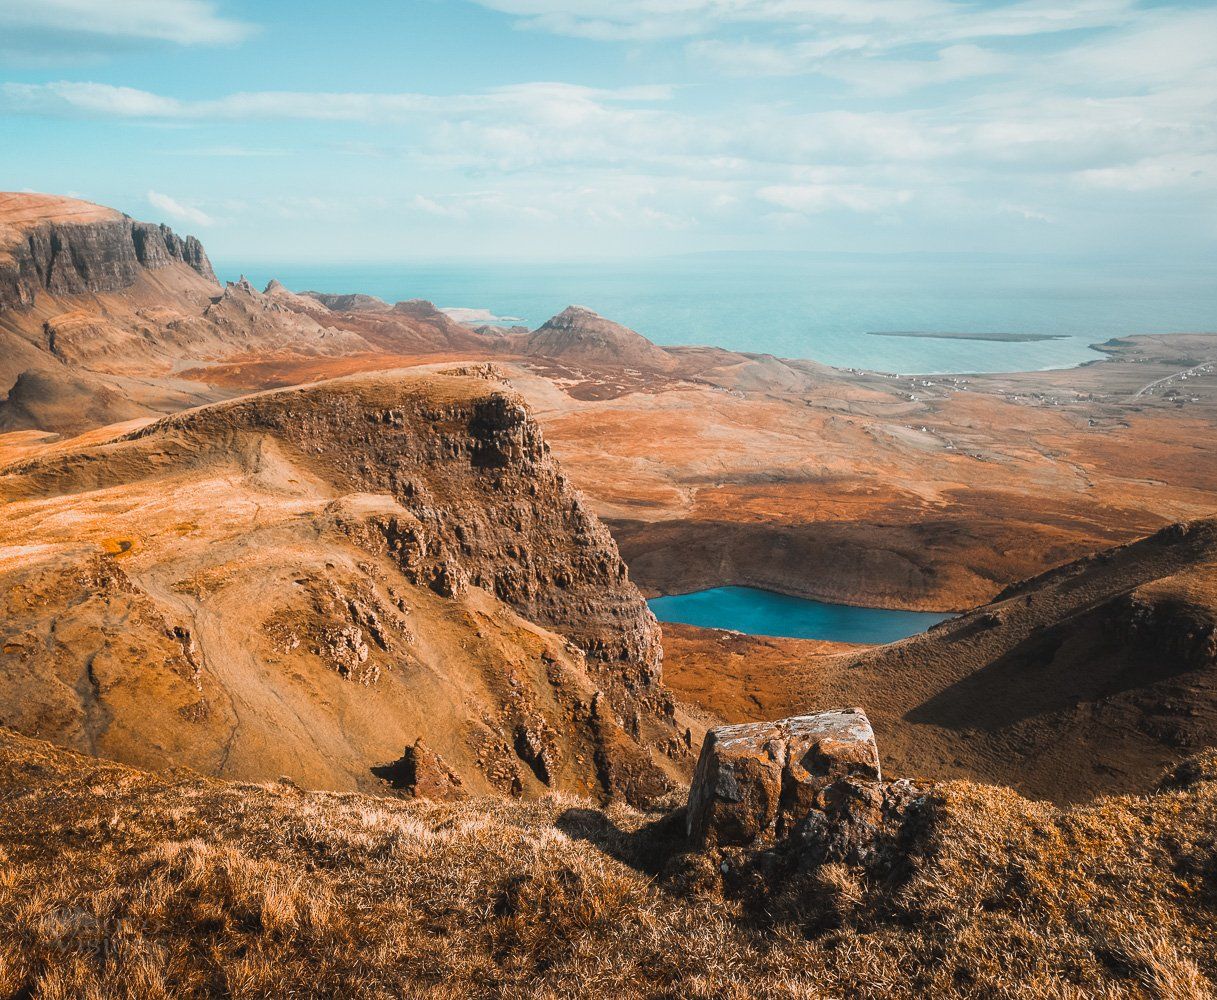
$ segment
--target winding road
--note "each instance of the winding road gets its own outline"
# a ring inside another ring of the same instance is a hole
[[[1169,382],[1180,377],[1193,374],[1208,368],[1213,362],[1207,361],[1191,368],[1160,378],[1149,383],[1142,387],[1133,394],[1131,398],[1138,398],[1149,392],[1155,387]]]

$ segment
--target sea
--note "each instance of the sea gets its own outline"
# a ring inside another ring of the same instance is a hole
[[[734,350],[813,360],[840,367],[909,374],[1019,371],[1071,367],[1101,358],[1091,345],[1134,333],[1217,332],[1217,261],[1171,262],[949,254],[707,253],[623,261],[288,264],[216,262],[220,276],[231,281],[243,274],[260,287],[274,277],[293,290],[366,293],[391,301],[422,297],[442,308],[468,309],[488,322],[535,327],[570,304],[582,305],[634,329],[660,345],[714,345]]]

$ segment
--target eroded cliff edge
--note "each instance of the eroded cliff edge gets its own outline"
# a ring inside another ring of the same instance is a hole
[[[54,196],[32,195],[0,195],[0,309],[29,308],[38,294],[73,295],[118,291],[134,284],[143,268],[153,270],[183,262],[212,283],[217,279],[202,244],[193,236],[180,237],[166,225],[140,222],[115,211]]]

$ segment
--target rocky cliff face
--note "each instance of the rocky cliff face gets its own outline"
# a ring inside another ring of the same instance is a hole
[[[629,578],[613,539],[560,470],[522,400],[494,383],[472,396],[464,390],[469,378],[441,380],[426,392],[403,392],[377,377],[332,382],[321,388],[269,394],[168,418],[137,433],[136,437],[162,434],[180,423],[212,448],[226,447],[236,434],[257,429],[299,450],[343,492],[392,496],[408,514],[377,516],[352,529],[364,543],[392,552],[411,582],[425,584],[444,596],[459,594],[472,585],[486,589],[530,620],[558,630],[610,671],[609,680],[648,702],[659,692],[661,654],[659,626]],[[494,376],[489,365],[456,371],[459,375]]]
[[[293,357],[328,358],[372,353],[415,354],[449,351],[486,355],[486,341],[424,301],[410,301],[391,306],[365,296],[300,296],[274,281],[261,293],[243,278],[220,289],[202,246],[192,237],[181,238],[166,226],[139,222],[113,210],[79,200],[46,195],[0,192],[0,427],[6,430],[36,429],[74,435],[111,416],[170,412],[231,395],[231,388],[200,376],[212,363],[238,355],[274,355],[276,364]]]
[[[30,195],[15,203],[9,195],[0,204],[0,309],[30,307],[38,294],[69,295],[122,290],[135,282],[141,268],[155,270],[177,263],[185,264],[213,283],[216,277],[201,243],[194,236],[180,237],[166,226],[140,222],[119,214],[100,210],[97,214],[42,218],[32,217],[30,201],[42,197]]]

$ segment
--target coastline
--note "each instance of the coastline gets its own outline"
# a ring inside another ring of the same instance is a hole
[[[960,261],[933,262],[834,260],[801,264],[763,259],[763,255],[733,266],[710,267],[694,262],[571,264],[448,263],[429,265],[291,264],[245,268],[259,282],[276,277],[289,287],[358,290],[391,301],[421,296],[449,307],[480,309],[499,317],[521,317],[533,329],[575,301],[665,347],[716,345],[736,353],[766,353],[782,358],[814,360],[837,367],[912,374],[1005,373],[1071,368],[1094,358],[1089,349],[1098,330],[1104,337],[1189,331],[1217,325],[1217,298],[1209,287],[1210,274],[1199,268],[1154,270],[1132,285],[1121,270],[1098,264],[1083,270],[1036,267],[1017,276]],[[1052,340],[1018,341],[867,336],[868,332],[1015,331]],[[236,262],[218,265],[224,275],[238,273]]]

